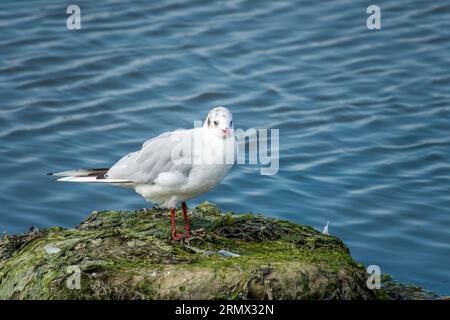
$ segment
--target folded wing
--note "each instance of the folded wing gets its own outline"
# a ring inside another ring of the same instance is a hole
[[[175,184],[188,177],[189,173],[192,168],[192,164],[188,154],[183,154],[183,148],[190,138],[191,140],[192,130],[181,130],[179,131],[167,132],[145,142],[140,150],[126,155],[108,170],[104,176],[108,179],[123,179],[143,184],[153,184],[159,176],[159,180],[156,183],[160,181],[164,183]]]

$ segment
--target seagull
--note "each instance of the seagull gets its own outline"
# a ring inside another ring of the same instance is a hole
[[[187,213],[186,201],[197,197],[207,192],[219,184],[225,177],[235,162],[237,150],[237,144],[235,139],[232,113],[226,107],[218,106],[210,110],[202,126],[187,130],[177,130],[163,133],[145,142],[140,150],[127,154],[110,168],[86,169],[78,169],[48,174],[61,177],[57,181],[67,182],[100,183],[123,187],[132,188],[146,200],[169,209],[171,213],[172,235],[172,240],[180,240],[184,237],[189,238],[191,234]],[[183,211],[185,232],[181,234],[176,232],[175,217],[175,209],[181,201]]]

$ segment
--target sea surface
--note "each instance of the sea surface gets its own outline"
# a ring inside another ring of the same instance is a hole
[[[97,185],[55,183],[46,173],[74,168],[109,167],[124,154],[138,149],[145,140],[165,131],[192,127],[194,120],[203,120],[211,107],[224,104],[233,112],[236,129],[263,128],[280,130],[280,161],[278,174],[270,176],[260,175],[260,165],[236,165],[222,184],[207,194],[189,203],[191,207],[204,200],[217,203],[223,211],[252,212],[310,225],[319,230],[329,221],[329,232],[343,239],[356,259],[366,265],[376,265],[396,279],[444,294],[450,293],[450,1],[375,1],[381,7],[381,30],[369,30],[366,25],[368,1],[253,1],[247,0],[209,1],[0,1],[0,232],[16,233],[27,231],[32,225],[40,228],[53,226],[74,227],[93,210],[134,209],[151,206],[131,190]],[[68,30],[66,7],[76,3],[81,9],[81,30]]]

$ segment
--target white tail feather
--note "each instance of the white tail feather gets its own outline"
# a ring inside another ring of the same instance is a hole
[[[101,169],[82,169],[70,170],[54,173],[50,173],[49,175],[57,176],[61,176],[65,178],[60,178],[55,181],[66,182],[92,183],[124,184],[133,184],[133,182],[127,179],[110,179],[105,177],[105,173],[109,170],[106,167]]]
[[[69,170],[55,173],[51,173],[51,175],[56,176],[72,177],[76,177],[85,176],[95,171],[87,169],[77,169],[75,170]]]
[[[65,182],[69,182],[90,183],[132,183],[132,182],[126,179],[111,179],[105,178],[101,179],[97,179],[97,177],[88,177],[82,176],[84,177],[76,176],[69,176],[67,177],[61,178],[56,180],[56,181]]]

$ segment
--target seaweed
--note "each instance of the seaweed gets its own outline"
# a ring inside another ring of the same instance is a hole
[[[0,240],[0,299],[376,299],[384,295],[367,288],[366,283],[367,275],[364,267],[352,259],[346,246],[336,237],[322,234],[310,227],[252,214],[237,215],[231,212],[223,213],[212,203],[204,202],[189,212],[193,237],[182,241],[172,241],[169,211],[157,207],[133,211],[112,211],[94,212],[74,229],[51,228],[14,236],[3,236]],[[73,269],[79,270],[79,288],[68,285],[75,275]],[[182,224],[182,211],[177,211],[178,225]],[[226,250],[232,254],[224,255],[208,253]]]

